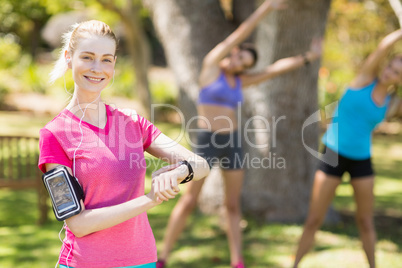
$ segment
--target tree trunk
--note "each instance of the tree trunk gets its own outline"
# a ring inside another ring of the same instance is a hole
[[[314,171],[315,158],[308,153],[301,140],[302,126],[307,117],[318,110],[317,99],[317,74],[319,62],[263,84],[258,88],[247,90],[245,94],[245,104],[242,111],[242,130],[244,150],[248,161],[244,162],[246,170],[246,177],[243,190],[242,203],[245,212],[265,220],[290,221],[300,221],[307,211],[309,195]],[[187,122],[196,115],[196,101],[199,88],[197,82],[203,57],[239,25],[255,9],[255,5],[247,0],[233,0],[234,21],[227,22],[217,0],[167,0],[161,1],[143,0],[144,4],[151,10],[154,24],[165,50],[169,65],[174,72],[180,89],[180,108]],[[308,50],[313,35],[323,36],[330,0],[317,1],[311,0],[289,0],[289,7],[286,11],[273,12],[261,24],[257,34],[257,48],[261,59],[256,69],[263,68],[278,59],[299,54]],[[222,183],[218,180],[220,173],[214,171],[207,179],[200,198],[201,208],[205,211],[215,211],[222,204]],[[316,150],[318,137],[318,124],[306,127],[304,134],[306,144]],[[249,129],[264,128],[265,132],[244,132],[245,128]],[[260,165],[251,165],[252,160],[264,160]],[[190,130],[195,128],[194,121],[186,128]],[[270,131],[266,131],[267,127],[263,121],[269,122]],[[262,145],[270,144],[256,149],[255,143]]]
[[[257,88],[245,92],[246,103],[243,111],[245,126],[245,130],[263,129],[263,131],[255,131],[244,133],[245,139],[244,147],[250,163],[258,159],[261,163],[248,168],[244,185],[242,205],[245,212],[268,221],[299,222],[303,219],[307,212],[311,187],[315,171],[316,158],[307,151],[306,146],[316,151],[318,146],[319,126],[316,120],[310,124],[306,121],[308,117],[318,111],[317,94],[317,85],[319,62],[315,63],[279,77],[261,85]],[[289,1],[289,9],[268,16],[260,25],[257,34],[256,44],[260,54],[260,60],[256,69],[264,67],[281,58],[297,55],[309,50],[309,46],[313,37],[320,37],[324,35],[327,16],[330,5],[330,0],[321,1],[307,0]]]

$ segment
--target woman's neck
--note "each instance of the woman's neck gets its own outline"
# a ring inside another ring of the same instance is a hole
[[[79,96],[78,94],[74,94],[70,102],[66,108],[67,109],[79,118],[86,122],[98,127],[103,128],[106,123],[106,108],[105,104],[101,101],[100,94],[96,96]]]

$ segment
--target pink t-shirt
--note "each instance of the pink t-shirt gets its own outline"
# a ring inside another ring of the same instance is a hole
[[[104,129],[98,128],[86,122],[81,123],[83,134],[83,142],[76,152],[75,173],[85,193],[85,209],[92,209],[117,205],[144,195],[144,185],[146,166],[144,151],[156,138],[161,132],[151,123],[131,110],[124,111],[106,105],[107,115],[107,122]],[[73,267],[110,267],[139,265],[157,261],[157,256],[155,240],[145,212],[137,216],[113,227],[78,238],[66,227],[66,235],[60,255],[59,263]],[[79,127],[79,118],[66,109],[40,130],[40,147],[39,168],[45,173],[45,163],[56,163],[73,168],[73,154],[81,139],[81,133]]]

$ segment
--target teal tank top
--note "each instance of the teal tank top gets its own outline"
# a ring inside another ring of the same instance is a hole
[[[391,97],[387,95],[384,105],[378,106],[372,98],[372,92],[377,84],[377,80],[375,80],[369,85],[359,89],[354,89],[348,88],[340,100],[338,106],[334,112],[332,122],[323,137],[322,142],[330,149],[347,158],[355,160],[363,160],[371,157],[371,151],[372,133],[375,128],[385,117],[387,108]]]

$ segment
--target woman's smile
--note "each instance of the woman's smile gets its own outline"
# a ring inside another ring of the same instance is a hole
[[[84,74],[84,76],[89,82],[97,84],[103,81],[105,78],[100,78],[89,76],[85,76]]]

